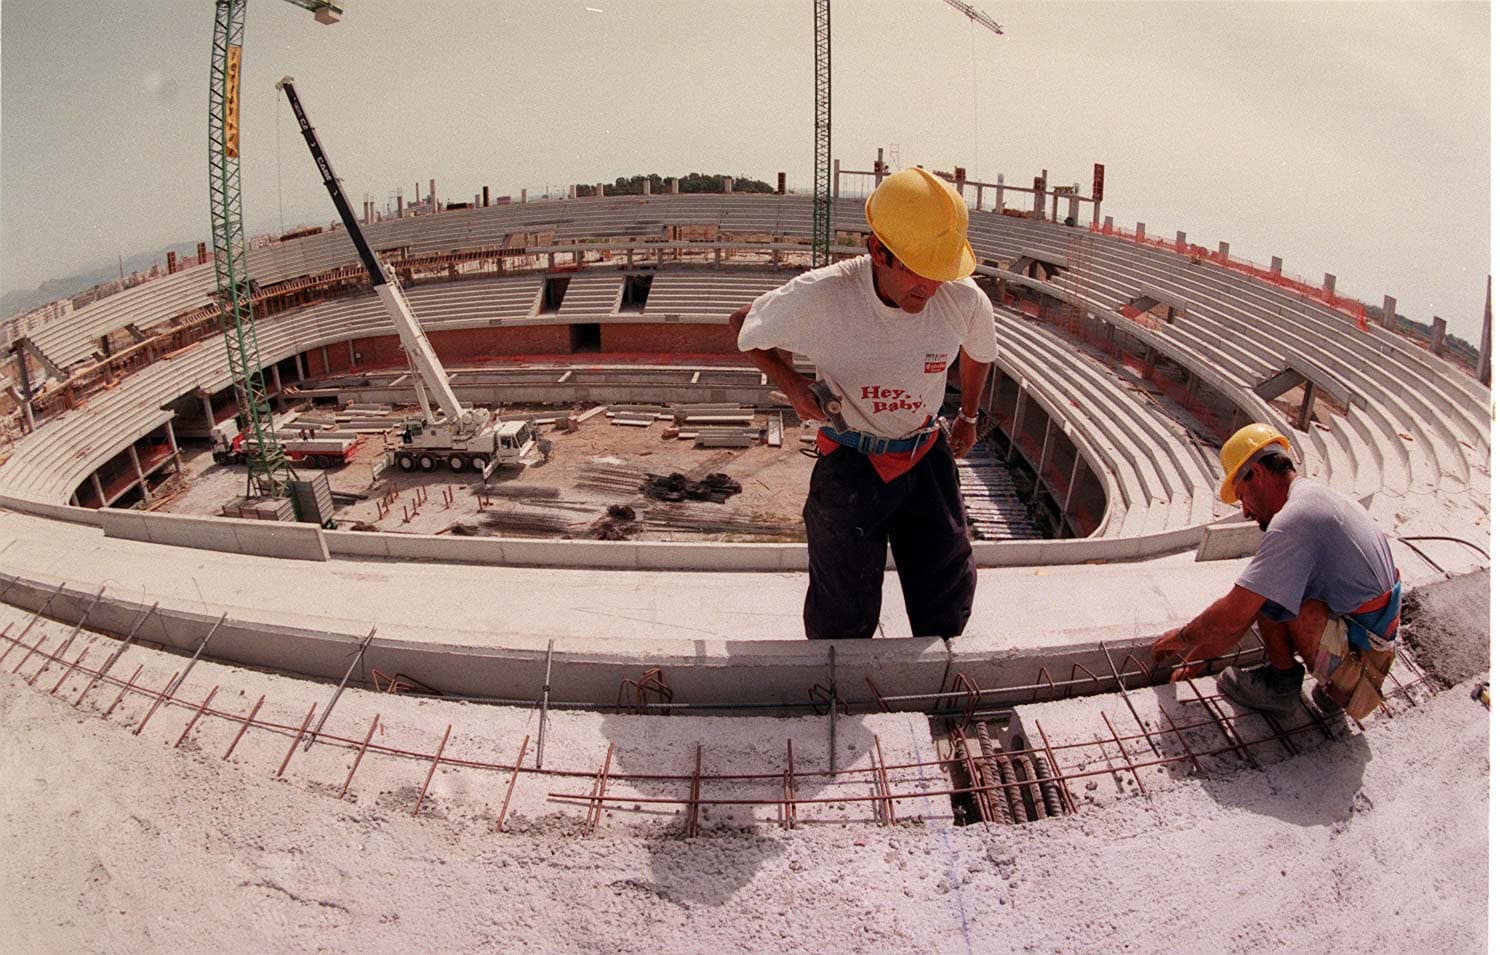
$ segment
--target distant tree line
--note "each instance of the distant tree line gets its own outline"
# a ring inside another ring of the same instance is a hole
[[[775,188],[764,181],[742,177],[730,177],[723,174],[703,174],[695,172],[677,178],[679,193],[724,193],[724,178],[732,179],[733,191],[737,193],[775,193]],[[624,195],[641,195],[643,183],[649,180],[651,194],[661,194],[668,191],[667,181],[671,178],[654,174],[617,177],[613,184],[604,183],[605,196]],[[597,192],[598,184],[577,184],[576,190],[578,197],[593,197]]]

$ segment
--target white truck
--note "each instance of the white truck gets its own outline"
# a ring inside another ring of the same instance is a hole
[[[431,471],[444,462],[453,472],[476,471],[487,477],[501,465],[524,465],[538,447],[531,422],[497,422],[489,410],[461,406],[449,382],[448,376],[401,290],[397,277],[380,261],[366,239],[297,96],[291,76],[275,84],[286,95],[332,200],[371,280],[372,286],[395,326],[410,365],[421,416],[405,421],[399,446],[390,450],[387,461],[405,471]],[[430,388],[441,413],[435,413],[427,393]]]

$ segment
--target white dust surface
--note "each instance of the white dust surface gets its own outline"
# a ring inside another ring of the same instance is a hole
[[[444,764],[414,816],[428,767],[418,760],[368,753],[343,800],[337,796],[355,754],[350,744],[298,749],[281,779],[274,778],[309,699],[323,706],[329,687],[201,662],[178,695],[190,703],[219,686],[213,709],[244,714],[264,692],[262,714],[292,727],[286,734],[251,729],[226,761],[235,727],[223,718],[204,718],[174,747],[194,714],[188,706],[161,707],[137,736],[151,700],[130,695],[104,720],[118,688],[97,688],[75,709],[85,681],[55,665],[28,684],[34,661],[12,674],[15,656],[0,671],[0,935],[7,951],[502,951],[510,952],[931,951],[1484,951],[1487,913],[1488,714],[1461,685],[1354,734],[1257,769],[1150,779],[1150,793],[1083,805],[1081,814],[1018,826],[954,826],[941,795],[903,801],[895,827],[877,826],[866,801],[832,802],[791,831],[778,826],[775,809],[707,811],[699,838],[684,839],[685,808],[608,812],[585,834],[586,807],[552,800],[548,791],[588,793],[613,742],[612,773],[690,773],[702,743],[705,771],[781,771],[787,739],[794,738],[799,770],[826,759],[826,721],[555,714],[548,724],[547,765],[577,768],[577,777],[521,776],[505,832],[494,831],[506,774]],[[324,731],[358,744],[378,712],[376,744],[432,753],[447,732],[447,755],[509,765],[537,726],[536,713],[348,691]],[[929,749],[923,718],[896,714],[841,721],[841,766],[868,766],[875,735],[892,767]],[[158,689],[180,663],[132,648],[118,665]],[[610,786],[610,792],[643,799],[681,787],[639,779]],[[802,796],[842,791],[806,782]]]

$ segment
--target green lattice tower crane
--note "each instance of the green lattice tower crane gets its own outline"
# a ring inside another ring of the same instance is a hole
[[[831,263],[832,217],[831,106],[831,53],[830,0],[814,0],[815,56],[815,138],[812,266],[816,268]]]
[[[209,103],[210,201],[218,302],[229,367],[242,426],[247,464],[247,497],[253,489],[267,496],[285,496],[288,481],[296,477],[276,436],[256,338],[242,217],[239,136],[239,85],[244,26],[245,0],[216,0]],[[319,23],[336,23],[342,11],[340,4],[324,0],[286,0],[313,13]]]

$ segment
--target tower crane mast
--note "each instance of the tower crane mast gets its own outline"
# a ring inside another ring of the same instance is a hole
[[[814,0],[815,56],[815,143],[814,176],[813,243],[812,264],[814,268],[829,264],[831,260],[832,218],[831,103],[831,51],[830,0]]]
[[[243,44],[245,0],[215,0],[215,17],[209,95],[209,159],[210,203],[217,295],[229,368],[240,418],[246,435],[247,496],[253,488],[268,496],[283,496],[294,473],[276,434],[259,354],[251,300],[251,287],[243,228],[240,165],[239,118],[239,86]],[[319,23],[337,23],[342,6],[330,0],[285,0],[312,13]]]

